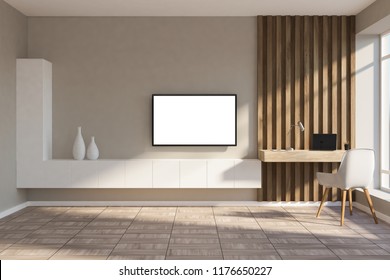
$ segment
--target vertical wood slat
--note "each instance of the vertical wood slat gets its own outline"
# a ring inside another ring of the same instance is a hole
[[[350,16],[258,16],[258,149],[284,149],[291,146],[297,149],[311,149],[311,134],[316,133],[338,133],[337,149],[342,149],[344,143],[348,141],[353,148],[355,144],[354,126],[355,128],[354,111],[355,89],[354,85],[355,57],[355,18]],[[317,171],[334,172],[338,169],[338,164],[298,163],[263,163],[263,189],[259,191],[258,200],[279,201],[305,201],[312,200],[317,201],[322,198],[323,187],[319,186],[315,175]],[[305,127],[304,134],[294,127],[290,131],[290,125],[302,121]],[[333,200],[340,198],[336,190],[332,190],[329,198]]]
[[[276,117],[276,130],[274,135],[277,149],[281,149],[282,145],[282,134],[285,134],[282,131],[282,119],[279,115],[282,110],[282,47],[281,20],[281,16],[276,16],[275,29],[276,48],[275,59],[276,63],[274,67],[276,72],[276,86],[275,90],[276,98],[276,109],[275,113]],[[275,184],[276,186],[276,191],[275,195],[276,197],[276,201],[281,201],[282,195],[282,183],[281,176],[276,176]],[[276,163],[276,173],[281,175],[281,163]]]
[[[267,70],[267,75],[266,79],[267,83],[266,95],[267,103],[267,112],[266,110],[267,118],[267,124],[266,122],[267,128],[266,133],[267,139],[266,144],[267,142],[267,149],[272,149],[273,147],[272,139],[273,131],[273,125],[274,123],[272,110],[273,105],[272,101],[273,97],[272,88],[272,71],[273,67],[265,67]],[[266,51],[267,55],[267,66],[272,65],[272,57],[274,51],[272,41],[273,26],[273,22],[272,17],[266,17],[267,23],[267,47]],[[267,200],[268,201],[273,201],[273,194],[274,190],[272,176],[272,170],[273,164],[267,164],[266,175]]]
[[[257,98],[257,108],[263,112],[267,111],[266,110],[266,106],[265,96],[265,91],[267,80],[266,72],[262,66],[262,61],[264,61],[265,55],[267,53],[265,36],[266,32],[264,30],[267,26],[263,23],[264,17],[259,16],[257,22],[257,34],[258,42],[257,53],[257,57],[262,58],[257,60],[257,87],[258,91]],[[266,126],[266,121],[264,118],[264,113],[257,115],[257,147],[262,147],[265,139],[263,137]],[[265,192],[267,188],[257,190],[257,200],[262,201],[266,196]],[[264,164],[261,168],[261,172],[265,177],[266,172],[266,168]]]
[[[296,124],[300,119],[300,104],[301,82],[300,84],[301,79],[300,75],[301,71],[301,39],[300,33],[301,27],[301,17],[295,17],[295,61],[294,67],[295,66],[294,72],[295,76],[295,101],[293,105],[295,114],[292,124]],[[295,163],[294,176],[295,179],[294,184],[294,201],[300,201],[300,191],[301,187],[300,178],[301,180],[300,172],[301,168],[299,163]],[[294,140],[294,149],[300,149],[300,135],[298,131],[293,127],[290,132],[293,136]]]
[[[341,143],[342,147],[348,140],[347,125],[348,114],[347,109],[348,111],[347,96],[347,40],[347,27],[346,16],[342,16],[341,19],[341,105],[340,103],[341,111],[341,126],[340,133]]]
[[[257,28],[258,45],[257,52],[257,69],[258,75],[257,84],[257,88],[260,89],[259,92],[264,92],[264,82],[265,78],[264,71],[264,67],[261,66],[265,64],[264,56],[265,52],[264,49],[265,38],[264,40],[265,32],[263,32],[264,26],[263,22],[264,18],[260,16],[258,17]],[[258,147],[260,147],[263,143],[264,139],[263,137],[266,126],[265,127],[266,122],[264,120],[264,113],[258,115],[258,133],[257,131]],[[264,94],[258,94],[257,103],[257,108],[258,112],[264,111],[263,105],[264,103]]]
[[[274,51],[272,42],[273,24],[272,17],[267,17],[267,48],[266,52],[267,54],[266,59],[267,67],[264,68],[267,70],[266,82],[267,80],[267,87],[266,91],[267,105],[266,117],[267,121],[266,126],[267,124],[267,130],[266,134],[267,138],[267,149],[272,149],[273,145],[272,141],[273,131],[275,120],[273,120],[273,104],[272,81],[273,77],[272,76],[272,71],[273,67],[268,67],[272,65],[272,59]]]
[[[287,37],[286,30],[286,17],[280,17],[280,24],[281,50],[280,54],[281,56],[280,61],[281,59],[281,72],[280,70],[281,78],[281,86],[280,90],[282,106],[281,107],[281,112],[285,112],[286,115],[290,113],[287,113],[286,102],[287,95],[286,84],[286,77],[287,73],[286,68],[286,41]],[[286,121],[287,117],[283,117],[285,118],[281,118],[281,147],[287,147],[286,139],[287,135],[286,134]],[[287,176],[281,176],[281,200],[286,202],[287,182]],[[286,174],[286,164],[281,164],[281,174]]]
[[[330,55],[331,47],[330,32],[330,28],[331,24],[329,16],[323,16],[323,50],[322,55],[323,55],[322,59],[323,87],[323,117],[322,115],[323,128],[322,133],[330,133],[331,131],[330,126],[331,128],[331,95],[332,97],[331,90],[332,90],[331,83],[329,72],[331,71]],[[331,172],[330,164],[324,162],[322,172]],[[325,190],[324,185],[320,189],[320,197],[322,200],[322,196]]]
[[[319,133],[319,129],[320,99],[320,90],[319,92],[320,77],[322,77],[320,74],[320,69],[319,64],[320,58],[319,54],[320,42],[319,35],[320,37],[320,33],[319,17],[315,15],[314,19],[313,40],[313,85],[312,112],[311,110],[312,115],[311,119],[313,124],[312,129],[312,133]],[[319,189],[317,177],[315,175],[318,171],[318,163],[313,163],[313,169],[312,174],[314,174],[312,181],[313,182],[312,195],[311,200],[316,201],[318,200],[318,195]]]
[[[346,89],[345,87],[346,93],[346,119],[348,119],[353,116],[351,116],[351,76],[351,55],[346,55],[346,68],[345,72],[346,80]],[[346,49],[346,54],[351,54],[351,47],[350,36],[351,22],[349,17],[346,17],[345,21],[346,21],[345,31]],[[348,143],[351,144],[351,122],[346,122],[347,127],[346,128],[346,142],[350,142]]]
[[[284,130],[282,133],[286,134],[285,145],[286,148],[292,146],[290,134],[289,132],[291,123],[291,102],[292,86],[293,82],[291,69],[292,63],[291,57],[292,57],[291,50],[292,52],[292,42],[293,44],[291,33],[291,17],[287,15],[285,22],[285,36],[286,40],[285,51],[285,63],[286,61],[285,70],[285,116],[285,123]],[[285,196],[284,201],[288,202],[292,200],[291,185],[291,164],[287,162],[285,169]]]
[[[329,44],[330,40],[329,35],[329,17],[324,16],[323,19],[323,53],[322,51],[323,57],[322,71],[323,75],[323,116],[322,115],[323,128],[322,133],[330,133],[329,126],[329,101],[331,93],[331,89],[329,81]]]
[[[311,134],[310,126],[309,123],[311,123],[310,117],[311,109],[310,99],[310,95],[312,95],[311,88],[311,75],[312,71],[311,66],[311,61],[312,57],[311,52],[311,28],[312,26],[310,20],[313,17],[304,16],[304,48],[303,46],[304,53],[303,57],[304,63],[304,71],[303,88],[304,92],[303,99],[303,105],[300,110],[303,111],[303,122],[305,126],[303,146],[304,149],[309,149],[309,145],[310,137],[306,136]],[[309,171],[310,173],[309,164],[304,163],[303,166],[304,179],[303,190],[303,201],[309,201],[310,183],[310,178]]]
[[[348,71],[350,75],[350,79],[349,83],[350,87],[349,89],[350,101],[350,136],[351,148],[355,148],[356,143],[356,139],[355,130],[356,124],[355,111],[356,107],[355,106],[356,102],[355,95],[356,94],[355,87],[355,67],[356,59],[355,52],[356,44],[355,35],[356,33],[355,18],[349,17],[350,24],[347,32],[349,32],[349,37],[348,39],[350,43],[350,48],[348,51],[348,55],[350,58],[350,66]]]

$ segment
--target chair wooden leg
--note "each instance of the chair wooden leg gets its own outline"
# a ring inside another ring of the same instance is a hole
[[[316,217],[318,218],[322,209],[323,205],[326,200],[327,196],[328,196],[329,188],[325,188],[324,194],[323,194],[320,206],[319,207]]]
[[[373,205],[368,189],[364,189],[364,192],[368,203],[373,217],[376,224],[378,224],[378,222]]]
[[[345,208],[345,204],[346,200],[347,190],[342,190],[342,198],[341,213],[341,218],[340,225],[342,226],[344,223]]]
[[[348,192],[349,201],[349,205],[350,215],[352,215],[352,206],[353,208],[352,203],[352,189],[349,189]]]

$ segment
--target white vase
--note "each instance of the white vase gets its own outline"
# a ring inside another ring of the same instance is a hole
[[[85,145],[81,132],[81,125],[80,127],[79,125],[78,130],[76,137],[74,141],[73,148],[73,158],[76,160],[82,160],[84,159],[86,150]]]
[[[87,153],[87,159],[90,160],[94,160],[98,159],[99,155],[99,151],[97,146],[95,142],[95,137],[91,137],[91,141],[89,145],[88,144]]]

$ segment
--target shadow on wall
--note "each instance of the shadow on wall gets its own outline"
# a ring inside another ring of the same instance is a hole
[[[261,164],[260,160],[254,160],[254,162],[250,162],[242,161],[239,162],[235,161],[234,166],[229,168],[224,172],[223,173],[223,179],[227,181],[248,181],[256,182],[261,181]],[[253,167],[259,167],[258,171]]]

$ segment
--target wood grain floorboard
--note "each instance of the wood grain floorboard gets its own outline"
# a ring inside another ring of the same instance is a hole
[[[42,227],[44,225],[42,224],[30,224],[12,223],[8,223],[0,226],[0,231],[23,231],[23,230],[27,231],[36,230]]]
[[[59,248],[60,247],[54,248],[49,247],[47,248],[42,247],[38,248],[31,248],[15,247],[11,246],[0,253],[0,259],[4,256],[33,256],[31,257],[38,256],[42,256],[49,257],[55,253]]]
[[[5,244],[0,244],[0,252],[1,252],[6,249],[12,245],[11,243],[3,243]]]
[[[118,235],[123,234],[126,232],[126,228],[85,228],[79,232],[78,235],[79,236],[98,235]]]
[[[294,243],[273,243],[273,247],[278,250],[282,250],[287,249],[285,250],[306,249],[311,249],[315,250],[320,249],[328,249],[328,247],[323,244],[319,243],[314,243],[316,244],[310,243],[298,243],[300,244]]]
[[[375,249],[364,249],[346,248],[335,248],[331,250],[338,256],[345,255],[343,256],[347,255],[351,256],[352,255],[357,256],[362,255],[367,256],[371,255],[376,256],[385,255],[390,256],[390,254],[385,250],[381,248]]]
[[[252,233],[233,232],[235,233],[223,232],[219,232],[218,234],[221,240],[222,239],[260,239],[267,238],[266,234],[262,231],[257,231]]]
[[[136,244],[132,243],[134,244],[119,244],[116,246],[114,250],[165,250],[168,248],[168,244],[166,243],[147,244]]]
[[[217,230],[215,229],[203,229],[202,227],[198,228],[187,229],[185,228],[178,228],[174,227],[172,231],[172,235],[178,235],[185,234],[194,235],[192,234],[199,235],[212,235],[217,234]]]
[[[68,254],[64,255],[58,255],[56,254],[49,258],[51,260],[107,260],[109,256],[107,255],[79,255],[81,254],[72,255]]]
[[[68,243],[69,244],[73,245],[78,244],[86,244],[84,245],[91,244],[117,244],[121,238],[121,236],[119,236],[116,238],[111,238],[113,237],[107,238],[92,238],[85,236],[83,237],[75,237],[69,240]]]
[[[16,244],[27,244],[25,245],[32,244],[51,245],[59,244],[63,244],[67,243],[70,239],[70,238],[63,237],[57,238],[50,237],[38,238],[26,237],[28,238],[24,238],[15,243]]]
[[[245,243],[239,242],[241,243],[221,243],[222,250],[225,252],[225,250],[261,250],[259,251],[265,250],[269,250],[274,249],[274,246],[272,244],[268,243],[255,243],[253,242],[249,243]]]
[[[341,254],[340,259],[345,260],[390,260],[390,256],[388,255],[342,255]]]
[[[165,258],[165,251],[164,254],[160,255],[128,255],[130,254],[124,255],[120,255],[112,254],[106,259],[111,260],[164,260]]]
[[[310,237],[299,237],[295,238],[271,238],[269,239],[271,243],[276,244],[289,244],[293,245],[298,244],[313,244],[313,245],[317,244],[321,244],[320,240],[316,239],[318,238]]]
[[[335,245],[352,244],[356,246],[356,244],[360,244],[358,245],[361,246],[365,244],[373,244],[370,240],[360,237],[331,237],[327,238],[321,238],[319,239],[323,244],[328,245]]]
[[[195,260],[193,259],[200,260],[223,260],[222,256],[201,256],[197,255],[195,256],[189,255],[191,256],[168,256],[167,255],[166,260]]]
[[[213,208],[211,207],[178,207],[177,212],[177,214],[184,213],[195,213],[208,214],[213,215]]]
[[[315,255],[317,256],[309,255],[301,255],[293,256],[289,255],[287,256],[282,256],[282,259],[285,260],[339,260],[341,259],[337,256],[327,255]]]
[[[133,249],[129,250],[123,249],[114,249],[111,253],[111,255],[134,255],[143,256],[145,255],[150,256],[155,255],[159,256],[161,255],[165,255],[166,251],[166,249],[160,250],[156,250],[138,249]]]
[[[219,239],[217,238],[207,237],[203,238],[199,238],[199,236],[197,237],[171,237],[170,240],[170,244],[179,244],[183,245],[192,244],[219,244]]]
[[[15,255],[8,256],[4,256],[0,255],[0,260],[46,260],[50,259],[50,256],[39,256],[23,255],[19,255],[15,256]]]
[[[56,252],[55,256],[108,256],[112,251],[114,247],[113,245],[104,245],[106,246],[100,245],[99,246],[95,245],[91,246],[78,244],[79,245],[66,245]]]
[[[170,234],[168,233],[127,233],[123,235],[122,239],[165,239],[170,238]]]
[[[175,257],[191,256],[195,257],[196,256],[201,256],[205,257],[214,256],[222,256],[222,254],[221,250],[210,249],[206,247],[202,248],[196,247],[185,247],[181,248],[178,248],[168,249],[167,253],[167,257],[170,256],[170,257],[177,256]]]
[[[29,231],[25,231],[21,232],[20,231],[14,232],[9,232],[5,231],[2,233],[0,233],[0,243],[8,243],[7,239],[8,240],[15,240],[17,241],[19,239],[24,238],[31,234]],[[1,241],[4,240],[5,240],[5,242]]]
[[[292,249],[277,249],[277,251],[282,257],[285,256],[334,256],[335,254],[330,250],[326,248],[325,249],[321,249],[313,248],[314,249],[306,248],[302,249],[300,248],[296,248]]]
[[[270,254],[268,255],[232,255],[224,256],[224,260],[279,260],[282,258],[277,254]]]
[[[128,228],[132,222],[132,220],[128,221],[114,221],[99,219],[98,218],[88,224],[88,228],[92,228],[94,227],[101,228],[99,227],[120,228]]]

